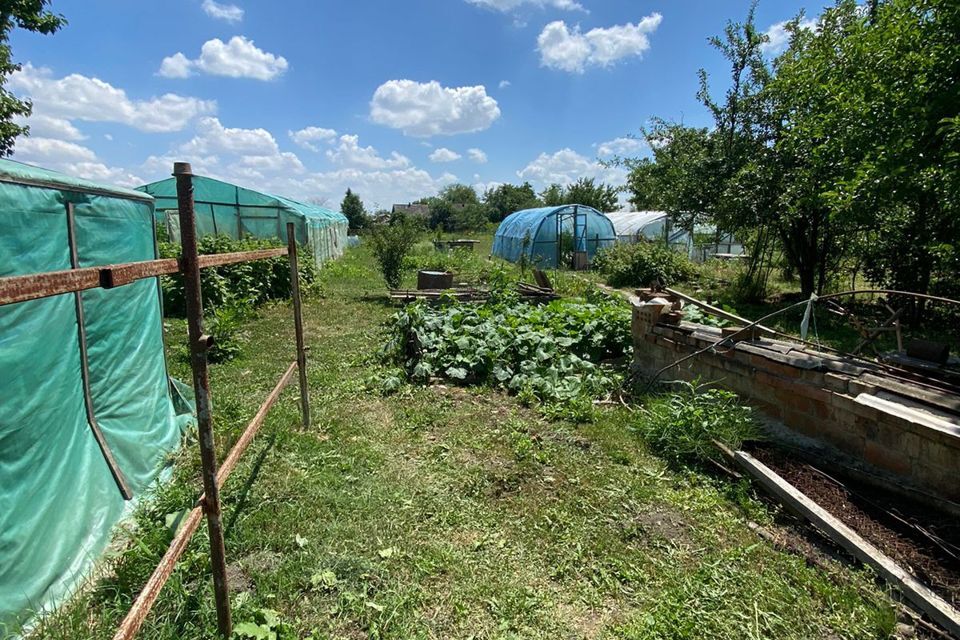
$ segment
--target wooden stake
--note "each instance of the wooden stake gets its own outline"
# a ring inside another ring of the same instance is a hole
[[[198,257],[191,167],[189,163],[175,163],[173,174],[176,178],[182,250],[181,265],[184,286],[193,379],[196,398],[198,429],[204,491],[204,510],[207,517],[216,608],[220,635],[226,640],[230,637],[232,629],[220,500],[217,482],[217,466],[212,419],[207,353],[211,340],[203,332],[203,312],[199,261]]]
[[[299,278],[297,254],[297,246],[294,223],[286,223],[288,247],[287,252],[290,266],[291,278],[291,289],[293,305],[300,392],[301,401],[302,423],[304,431],[310,427],[310,418],[309,395],[307,382],[306,355],[303,326],[301,297],[299,286]]]

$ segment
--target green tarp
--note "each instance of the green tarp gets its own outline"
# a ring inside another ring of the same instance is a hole
[[[75,299],[72,293],[0,307],[0,591],[0,630],[64,600],[79,586],[109,542],[112,527],[132,508],[134,502],[125,502],[94,439],[85,409]],[[91,397],[98,424],[137,500],[162,471],[167,454],[177,448],[191,417],[176,409],[166,370],[158,280],[148,279],[110,290],[94,289],[82,293],[87,339]],[[152,199],[142,193],[104,186],[6,160],[0,160],[0,277],[70,269],[66,203],[74,203],[76,242],[80,267],[153,259],[156,255]]]
[[[262,239],[278,238],[286,243],[286,223],[294,222],[297,243],[308,248],[318,264],[340,257],[346,247],[348,222],[344,215],[319,206],[300,202],[283,197],[259,192],[211,178],[195,176],[193,180],[197,231],[200,236],[213,235],[225,235],[236,240],[249,235]],[[172,237],[178,237],[176,212],[177,206],[175,177],[141,186],[137,188],[155,197],[157,221],[168,226]]]

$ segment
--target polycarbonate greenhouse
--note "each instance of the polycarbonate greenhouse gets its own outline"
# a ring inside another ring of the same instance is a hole
[[[0,306],[0,600],[0,628],[63,601],[84,580],[110,540],[111,528],[128,513],[157,477],[190,421],[191,406],[168,378],[164,353],[160,288],[156,277],[109,289],[92,289]],[[7,160],[0,160],[0,277],[6,277],[157,258],[153,199],[144,193],[102,185]],[[134,500],[126,501],[110,468],[106,452],[110,452]],[[95,425],[99,427],[106,449],[96,442]]]
[[[665,240],[669,224],[668,216],[665,212],[657,211],[619,211],[606,214],[613,224],[618,242],[635,242],[641,239],[654,240]]]
[[[197,231],[199,236],[225,235],[236,240],[248,236],[265,239],[276,238],[286,242],[286,224],[293,221],[298,244],[307,247],[318,264],[341,256],[347,243],[348,221],[343,214],[319,206],[300,202],[284,197],[263,193],[208,177],[195,176],[193,180]],[[177,210],[176,179],[172,177],[137,188],[154,197],[157,221],[166,227],[170,238],[179,238],[179,222]]]
[[[577,254],[585,256],[587,261],[591,260],[599,249],[613,244],[616,240],[614,225],[606,215],[590,207],[576,204],[523,210],[512,213],[501,222],[496,232],[492,250],[494,255],[516,263],[523,255],[534,265],[544,268],[572,265]]]

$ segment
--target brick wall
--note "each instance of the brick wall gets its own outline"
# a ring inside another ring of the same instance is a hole
[[[661,380],[701,378],[738,393],[770,420],[807,440],[824,445],[827,450],[905,488],[916,489],[941,499],[960,503],[960,397],[925,385],[890,376],[878,366],[862,361],[805,350],[800,344],[767,338],[760,338],[735,343],[727,342],[661,373]],[[634,300],[634,367],[648,375],[716,342],[722,337],[719,329],[683,322],[675,326],[651,321],[650,305]]]

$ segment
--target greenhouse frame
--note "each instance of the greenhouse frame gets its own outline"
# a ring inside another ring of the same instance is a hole
[[[307,248],[317,264],[340,257],[347,245],[348,221],[343,214],[315,205],[300,202],[280,196],[263,193],[208,177],[193,176],[197,232],[199,236],[225,235],[233,239],[241,239],[248,236],[265,239],[277,238],[286,243],[286,226],[288,222],[294,223],[297,243]],[[136,188],[154,197],[157,222],[165,227],[170,238],[179,239],[179,222],[177,213],[176,181],[173,177]]]
[[[500,224],[496,232],[492,249],[493,255],[512,262],[517,262],[524,258],[536,267],[555,268],[559,266],[581,266],[591,260],[600,249],[615,244],[616,238],[613,224],[605,214],[585,205],[569,204],[556,207],[544,207],[517,211],[507,216]]]
[[[160,474],[192,419],[192,402],[166,374],[159,279],[151,278],[109,289],[99,288],[0,305],[0,476],[0,628],[16,626],[69,597],[88,576],[110,540],[112,527],[127,515]],[[144,193],[107,186],[7,160],[0,160],[0,278],[154,259],[157,255],[153,199]]]

